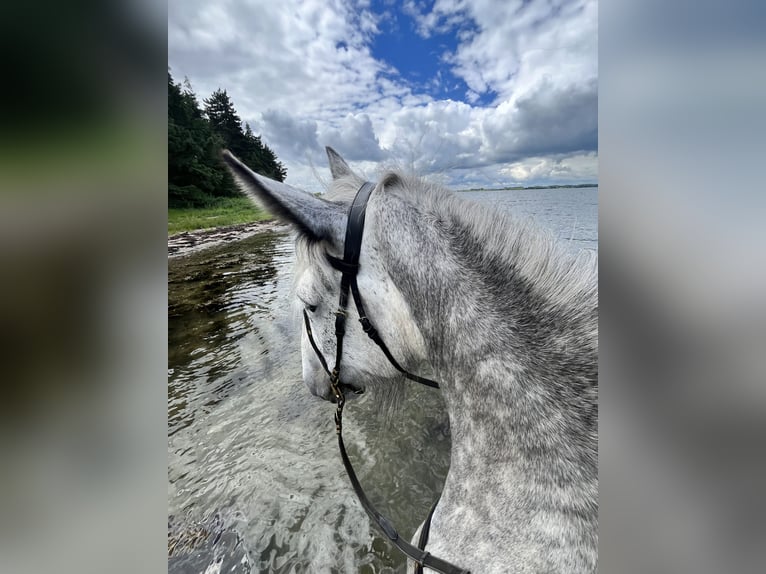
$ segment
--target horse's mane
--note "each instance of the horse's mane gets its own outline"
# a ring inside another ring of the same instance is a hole
[[[382,180],[391,182],[390,191],[403,193],[426,212],[434,214],[447,221],[459,222],[461,229],[469,229],[477,244],[482,247],[474,253],[480,269],[482,260],[492,258],[506,263],[508,268],[513,268],[551,301],[563,305],[574,303],[579,306],[587,307],[597,304],[597,258],[594,252],[583,250],[576,254],[571,252],[548,231],[541,228],[530,218],[520,219],[508,213],[468,199],[418,177],[390,173]]]
[[[561,305],[575,304],[587,311],[597,304],[598,290],[597,284],[598,262],[595,252],[583,250],[576,254],[570,252],[546,230],[539,228],[531,218],[519,219],[507,213],[464,198],[419,176],[405,175],[396,171],[387,171],[380,178],[386,193],[398,193],[415,203],[424,211],[438,216],[444,220],[460,222],[463,228],[467,228],[482,248],[475,253],[476,258],[491,257],[507,262],[508,268],[513,267],[551,301]],[[329,201],[348,205],[364,181],[361,177],[352,176],[334,181],[325,197]],[[305,256],[301,258],[307,263],[320,265],[328,272],[322,274],[332,277],[332,272],[323,256],[324,248],[299,236],[297,244]]]
[[[483,250],[475,252],[476,257],[493,257],[505,262],[514,268],[551,300],[563,305],[575,302],[580,306],[590,307],[589,303],[597,304],[597,285],[598,261],[595,252],[583,250],[575,254],[570,251],[548,231],[541,228],[530,218],[520,219],[508,213],[468,199],[417,176],[403,175],[398,172],[386,172],[381,179],[387,193],[400,193],[428,213],[438,215],[440,219],[459,222],[463,228],[468,228]],[[333,197],[350,202],[362,181],[343,179],[333,190]]]

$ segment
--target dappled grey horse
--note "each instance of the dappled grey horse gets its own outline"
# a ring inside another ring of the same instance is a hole
[[[430,523],[427,552],[471,572],[578,573],[596,571],[598,528],[597,427],[597,263],[591,254],[569,255],[542,231],[414,177],[388,172],[373,186],[365,186],[364,236],[352,274],[366,314],[396,365],[410,373],[428,373],[440,384],[451,425],[451,460],[443,491]],[[366,184],[334,150],[327,148],[334,183],[325,200],[255,174],[226,151],[223,155],[243,189],[275,215],[298,229],[296,295],[307,322],[302,341],[303,380],[314,395],[343,404],[345,396],[371,388],[398,388],[404,377],[358,321],[360,310],[352,304],[343,310],[345,337],[335,334],[341,275],[351,273],[344,262],[350,202]],[[333,373],[328,368],[342,339],[342,344]]]

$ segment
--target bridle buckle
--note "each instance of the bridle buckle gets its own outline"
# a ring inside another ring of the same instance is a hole
[[[371,339],[375,340],[376,338],[377,332],[375,328],[366,316],[362,316],[359,320],[361,324],[363,332],[367,334]]]

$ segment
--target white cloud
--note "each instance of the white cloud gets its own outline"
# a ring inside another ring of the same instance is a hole
[[[341,122],[338,128],[328,127],[322,134],[321,138],[325,145],[329,145],[344,156],[347,161],[364,160],[380,160],[384,158],[384,154],[381,148],[369,115],[365,114],[348,114]]]
[[[529,2],[522,0],[493,1],[481,0],[436,0],[432,12],[418,16],[419,27],[425,32],[463,29],[464,37],[454,54],[446,55],[457,75],[463,78],[471,89],[479,94],[494,91],[500,100],[513,100],[534,91],[545,80],[557,86],[571,86],[589,82],[597,77],[597,2],[593,0],[537,0]],[[475,30],[466,26],[475,26]]]
[[[304,120],[297,118],[285,111],[269,109],[261,114],[260,122],[256,123],[256,128],[261,132],[264,140],[270,147],[274,147],[280,150],[280,156],[286,160],[294,160],[301,161],[312,155],[319,147],[317,135],[317,122],[312,120]]]
[[[510,178],[511,182],[523,184],[530,181],[543,180],[555,182],[564,181],[575,183],[580,182],[596,182],[598,177],[597,166],[597,159],[595,153],[558,158],[548,157],[540,157],[528,158],[508,165],[500,169],[501,174]]]
[[[507,184],[509,178],[528,182],[596,179],[597,110],[596,3],[591,0],[563,2],[484,0],[437,0],[429,12],[426,2],[408,0],[402,9],[414,17],[422,35],[450,32],[460,38],[456,50],[442,56],[456,76],[462,78],[468,86],[464,102],[441,100],[414,91],[393,67],[372,57],[370,45],[386,15],[373,14],[368,1],[340,0],[220,0],[214,4],[200,0],[171,0],[169,7],[169,64],[176,79],[188,76],[201,99],[220,87],[228,90],[239,113],[277,154],[288,169],[288,182],[313,190],[320,189],[314,166],[325,167],[323,146],[331,145],[347,156],[353,167],[374,172],[374,162],[397,163],[430,174],[439,174],[448,183],[460,187],[468,180],[485,181],[487,186]],[[441,75],[429,80],[434,89],[449,79]]]
[[[191,77],[196,90],[207,94],[221,86],[229,91],[243,117],[253,117],[268,109],[284,110],[296,115],[317,120],[332,117],[340,110],[352,112],[355,105],[370,103],[378,94],[377,76],[386,66],[372,58],[367,44],[371,34],[375,33],[375,17],[367,11],[356,12],[351,6],[339,1],[311,0],[284,0],[280,2],[223,0],[211,7],[206,0],[171,0],[169,8],[169,60],[172,68]]]
[[[466,93],[466,99],[469,103],[474,104],[480,99],[480,95],[476,92],[472,90],[469,89]]]

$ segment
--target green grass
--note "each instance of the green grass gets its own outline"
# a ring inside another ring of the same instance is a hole
[[[250,200],[244,197],[235,197],[233,198],[221,198],[213,206],[202,208],[176,208],[168,209],[168,234],[171,235],[186,231],[226,226],[272,219],[272,216],[256,207]]]

